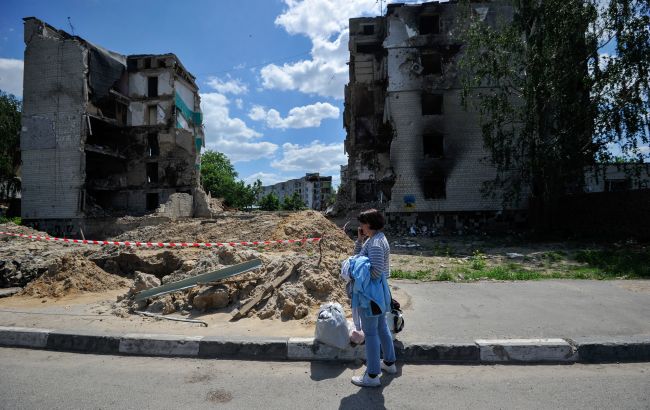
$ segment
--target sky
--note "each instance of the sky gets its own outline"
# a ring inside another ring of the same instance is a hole
[[[32,16],[103,47],[124,55],[174,53],[195,77],[201,97],[207,148],[226,153],[241,178],[250,184],[259,178],[265,185],[303,176],[309,171],[331,176],[335,185],[340,183],[340,165],[348,163],[343,146],[345,135],[342,118],[344,85],[348,82],[348,18],[379,15],[381,4],[376,0],[196,0],[185,2],[142,0],[3,0],[0,4],[0,89],[21,98],[24,50],[22,17]]]

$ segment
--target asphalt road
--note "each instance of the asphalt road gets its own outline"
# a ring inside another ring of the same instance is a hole
[[[301,362],[259,362],[93,355],[22,349],[0,348],[0,409],[197,409],[208,408],[275,409],[375,409],[379,408],[426,409],[650,409],[650,363],[594,365],[515,366],[400,365],[397,376],[383,376],[383,387],[376,389],[362,389],[350,384],[350,376],[362,372],[360,366]]]

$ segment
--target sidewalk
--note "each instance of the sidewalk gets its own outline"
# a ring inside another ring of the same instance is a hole
[[[650,281],[579,281],[575,280],[549,281],[456,283],[438,282],[421,283],[393,280],[394,294],[403,306],[406,325],[395,341],[399,359],[405,362],[505,363],[650,361]],[[290,321],[247,319],[231,323],[227,313],[196,317],[208,322],[208,326],[135,317],[121,318],[110,315],[107,307],[116,295],[104,295],[104,302],[89,297],[81,304],[63,301],[21,305],[14,299],[0,299],[0,346],[16,346],[95,353],[273,360],[360,360],[365,356],[363,347],[340,350],[313,342],[313,324]]]

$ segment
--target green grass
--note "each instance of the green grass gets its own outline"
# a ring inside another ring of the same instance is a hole
[[[411,271],[395,270],[391,270],[391,278],[404,279],[422,280],[431,279],[431,271],[426,271],[420,270],[415,272]]]
[[[21,225],[22,224],[22,220],[21,217],[18,217],[8,218],[4,216],[0,216],[0,223],[13,223],[17,225]]]
[[[600,274],[605,277],[647,278],[650,278],[650,250],[646,249],[635,251],[626,249],[614,250],[593,250],[588,249],[579,251],[576,255],[576,261],[587,264],[592,268],[597,269]]]
[[[478,250],[468,259],[468,263],[454,265],[441,270],[419,270],[415,272],[410,271],[396,270],[392,272],[392,277],[402,279],[461,282],[483,280],[502,280],[506,281],[556,279],[579,279],[602,280],[623,278],[627,279],[650,278],[650,251],[646,248],[639,249],[597,250],[586,249],[577,252],[574,258],[561,251],[545,252],[541,257],[545,261],[543,269],[538,269],[534,266],[513,262],[504,262],[495,265],[482,253]],[[577,261],[580,265],[571,264]]]

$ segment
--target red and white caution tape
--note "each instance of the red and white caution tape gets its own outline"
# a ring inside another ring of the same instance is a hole
[[[33,240],[52,241],[68,243],[91,245],[101,245],[135,247],[153,248],[176,247],[202,247],[206,248],[219,247],[252,246],[263,246],[279,244],[313,243],[318,242],[323,238],[306,238],[300,239],[278,240],[255,241],[249,242],[218,242],[214,243],[184,242],[152,242],[130,241],[109,241],[87,240],[72,239],[35,235],[29,235],[7,232],[0,232],[0,235],[4,235],[24,238]]]

